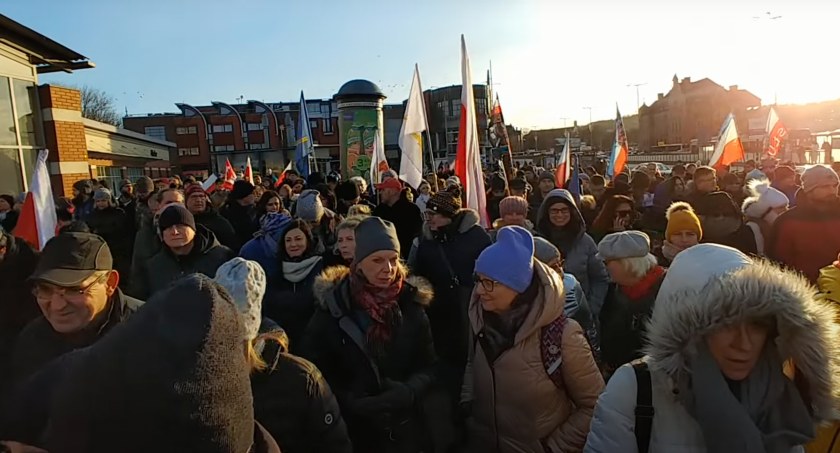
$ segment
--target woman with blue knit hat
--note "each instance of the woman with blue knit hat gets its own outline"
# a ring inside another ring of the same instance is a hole
[[[495,243],[483,251],[476,262],[476,285],[469,309],[473,338],[470,342],[470,358],[465,375],[462,404],[471,414],[468,424],[471,450],[504,453],[541,453],[547,451],[580,451],[584,445],[595,403],[604,385],[583,330],[577,322],[564,316],[565,298],[562,278],[548,266],[534,259],[534,238],[528,231],[520,227],[513,226],[500,229]]]
[[[300,353],[319,367],[337,397],[355,449],[359,452],[401,453],[431,451],[431,436],[425,432],[426,424],[421,421],[421,406],[425,407],[426,392],[433,383],[437,361],[425,309],[433,297],[429,283],[422,278],[410,277],[400,258],[400,243],[394,224],[377,217],[369,217],[360,221],[355,230],[356,249],[352,267],[330,267],[315,282],[316,310],[307,328]],[[433,412],[438,419],[440,412]]]

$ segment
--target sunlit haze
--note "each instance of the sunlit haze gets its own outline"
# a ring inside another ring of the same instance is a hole
[[[707,77],[726,87],[736,84],[760,97],[764,103],[800,103],[840,98],[837,22],[840,18],[840,1],[781,2],[761,1],[521,1],[481,0],[408,2],[403,0],[222,2],[185,0],[118,2],[111,1],[19,0],[3,6],[2,13],[80,52],[97,64],[97,69],[41,77],[41,82],[95,86],[115,96],[120,110],[136,113],[175,111],[174,102],[207,104],[211,101],[237,102],[237,98],[271,101],[295,101],[301,88],[309,98],[330,98],[347,79],[366,78],[379,84],[391,102],[402,102],[407,96],[414,63],[419,63],[424,89],[460,84],[459,35],[466,34],[475,83],[484,83],[491,60],[495,85],[509,123],[526,128],[543,128],[589,122],[589,106],[594,120],[613,118],[616,101],[625,115],[636,111],[636,88],[628,85],[639,84],[640,101],[649,103],[670,89],[673,74],[698,80]]]

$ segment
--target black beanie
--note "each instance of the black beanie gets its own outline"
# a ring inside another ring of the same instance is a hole
[[[338,199],[341,200],[352,201],[360,197],[360,193],[359,188],[355,182],[349,180],[340,183],[336,186],[335,193]]]
[[[230,193],[230,197],[234,200],[240,200],[250,195],[254,192],[254,185],[249,182],[245,180],[236,180]]]
[[[179,204],[173,204],[166,207],[160,215],[158,221],[159,232],[161,233],[171,226],[178,225],[185,225],[190,227],[194,230],[196,230],[196,226],[193,214],[185,207]]]
[[[502,175],[498,173],[494,173],[490,181],[491,190],[496,191],[504,191],[507,187],[507,183]]]

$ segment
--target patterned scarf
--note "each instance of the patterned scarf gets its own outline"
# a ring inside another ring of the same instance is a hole
[[[397,303],[398,299],[403,287],[403,278],[398,275],[397,279],[386,288],[381,288],[370,285],[359,271],[350,274],[350,291],[353,301],[368,314],[373,322],[367,332],[368,344],[375,347],[382,344],[390,339],[392,327],[400,320],[401,315]]]

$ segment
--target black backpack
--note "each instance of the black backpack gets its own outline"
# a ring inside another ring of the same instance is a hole
[[[652,426],[654,415],[654,409],[652,401],[652,388],[651,375],[647,363],[641,360],[638,360],[631,363],[635,373],[637,385],[637,392],[635,414],[635,426],[634,431],[636,439],[638,453],[647,453],[649,449]]]

